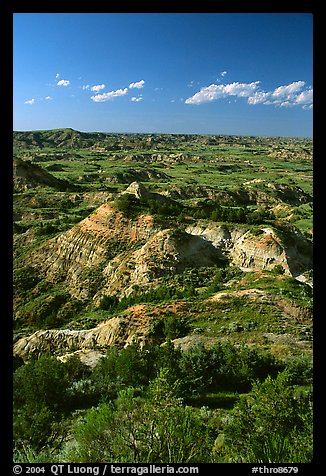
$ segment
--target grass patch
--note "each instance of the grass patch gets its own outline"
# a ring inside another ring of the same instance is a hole
[[[207,394],[195,396],[187,400],[187,403],[194,407],[207,407],[210,409],[222,409],[229,410],[233,408],[235,404],[239,401],[239,394],[236,392],[208,392]]]

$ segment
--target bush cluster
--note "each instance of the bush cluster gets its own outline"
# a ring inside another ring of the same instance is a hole
[[[129,193],[125,193],[117,198],[114,203],[116,208],[124,214],[127,218],[133,217],[141,213],[150,213],[154,215],[165,216],[176,216],[181,214],[184,208],[182,204],[178,202],[168,198],[160,200],[144,197],[138,198],[134,195]]]
[[[259,208],[254,211],[251,207],[243,206],[230,206],[222,205],[218,202],[209,200],[208,202],[202,203],[200,207],[193,208],[191,211],[191,215],[195,218],[200,219],[208,219],[213,221],[217,221],[255,225],[275,220],[275,215],[270,210],[263,208]]]
[[[193,297],[198,294],[192,285],[186,286],[182,289],[176,289],[172,286],[168,286],[163,284],[163,285],[157,287],[145,292],[132,295],[119,300],[116,296],[103,296],[99,305],[100,309],[107,310],[111,312],[115,312],[123,310],[140,303],[157,303],[174,299],[184,299]]]
[[[171,199],[159,200],[143,197],[139,199],[133,194],[126,193],[122,195],[115,200],[115,205],[126,217],[130,218],[145,212],[164,217],[177,217],[179,222],[184,222],[187,216],[198,219],[208,219],[213,221],[217,221],[255,225],[273,221],[276,217],[270,210],[263,208],[259,208],[256,210],[246,206],[225,206],[216,201],[210,200],[195,206],[189,205],[185,205],[177,201]]]
[[[207,350],[202,344],[182,352],[169,341],[163,346],[152,346],[141,350],[136,344],[120,349],[113,346],[92,370],[74,357],[64,363],[49,355],[23,364],[18,361],[14,376],[14,433],[16,462],[143,462],[179,463],[240,461],[245,462],[302,462],[311,459],[311,398],[302,385],[308,383],[311,368],[309,361],[292,362],[290,366],[278,361],[270,354],[257,351],[246,346],[237,347],[230,344],[220,343]],[[214,410],[231,390],[233,394],[226,418]],[[202,405],[210,401],[211,408]]]

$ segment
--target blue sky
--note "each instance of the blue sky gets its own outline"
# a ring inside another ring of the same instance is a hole
[[[121,13],[37,13],[15,13],[14,18],[13,66],[14,78],[14,130],[28,130],[70,127],[82,131],[256,135],[308,137],[312,135],[313,37],[313,16],[308,13]]]

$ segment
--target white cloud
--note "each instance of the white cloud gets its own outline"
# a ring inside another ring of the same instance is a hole
[[[61,79],[63,80],[59,80],[57,83],[58,86],[62,86],[66,87],[71,83],[69,82],[71,81],[67,80]]]
[[[272,91],[263,91],[259,89],[260,80],[249,83],[243,83],[235,82],[227,84],[212,84],[202,88],[197,93],[185,100],[185,104],[193,104],[198,105],[207,102],[215,101],[221,99],[231,96],[247,98],[248,104],[253,105],[261,104],[268,105],[272,105],[282,107],[289,107],[297,105],[301,105],[303,109],[312,108],[313,98],[313,92],[312,88],[301,91],[305,84],[304,80],[293,82],[287,85],[283,85],[276,88]]]
[[[45,100],[51,100],[54,99],[50,96],[47,96],[46,95]]]
[[[35,103],[35,98],[31,98],[33,99],[27,100],[23,103],[26,104],[31,105]]]
[[[221,81],[220,77],[221,78],[223,78],[227,73],[227,71],[223,71],[219,73],[217,78],[216,81],[220,83]]]
[[[138,96],[140,97],[132,97],[131,100],[133,102],[138,102],[144,99],[142,98],[144,97]]]
[[[220,85],[212,84],[206,87],[201,88],[200,91],[185,101],[186,104],[200,104],[204,102],[208,102],[227,97],[228,96],[249,97],[256,91],[259,81],[249,83],[242,83],[234,82],[226,85],[222,84]]]
[[[253,96],[248,97],[248,104],[250,104],[254,105],[259,104],[266,103],[269,98],[271,94],[272,93],[266,92],[256,91]]]
[[[224,85],[226,86],[222,85],[222,86],[226,95],[236,96],[241,97],[246,97],[250,96],[253,92],[255,92],[260,81],[254,81],[256,82],[248,83],[242,83],[234,82],[230,84]]]
[[[90,90],[94,92],[97,92],[105,88],[105,84],[101,84],[99,85],[95,85],[90,87]]]
[[[58,74],[60,73],[56,73],[56,74],[55,78],[58,79],[60,75]]]
[[[291,107],[293,104],[289,101],[285,101],[277,104],[281,107]]]
[[[95,85],[91,86],[87,84],[87,85],[82,86],[82,89],[85,90],[91,90],[89,91],[97,92],[105,88],[106,85],[104,84]]]
[[[123,95],[127,94],[128,90],[128,88],[123,88],[125,89],[120,89],[101,94],[98,94],[94,96],[91,96],[91,99],[95,102],[104,102],[112,99],[115,97],[123,96]]]
[[[207,102],[218,99],[219,94],[220,90],[218,85],[214,84],[209,85],[209,86],[201,88],[199,92],[195,93],[194,95],[189,98],[188,97],[185,101],[186,104],[200,104],[204,102]]]
[[[132,89],[130,88],[135,88],[139,89],[144,87],[145,81],[143,80],[139,80],[141,81],[130,83],[129,88]]]
[[[296,97],[295,102],[296,104],[305,105],[311,105],[313,101],[313,89],[309,89],[304,91],[303,91]]]
[[[289,85],[281,86],[275,89],[271,94],[272,98],[285,98],[289,99],[301,89],[305,85],[305,81],[299,81],[291,83]]]
[[[291,107],[296,105],[300,105],[304,108],[312,107],[313,97],[313,91],[311,88],[303,91],[301,91],[306,82],[302,81],[297,81],[286,85],[277,87],[274,91],[268,92],[256,92],[253,96],[248,98],[248,104],[258,104],[273,105],[281,107]]]

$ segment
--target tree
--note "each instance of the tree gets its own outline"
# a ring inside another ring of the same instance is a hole
[[[64,416],[69,411],[70,405],[69,399],[67,391],[69,384],[64,364],[60,362],[54,357],[44,355],[38,360],[32,360],[17,369],[14,374],[13,380],[14,424],[14,437],[16,446],[18,447],[26,443],[34,449],[38,450],[50,442],[57,438],[60,433],[60,422]]]

